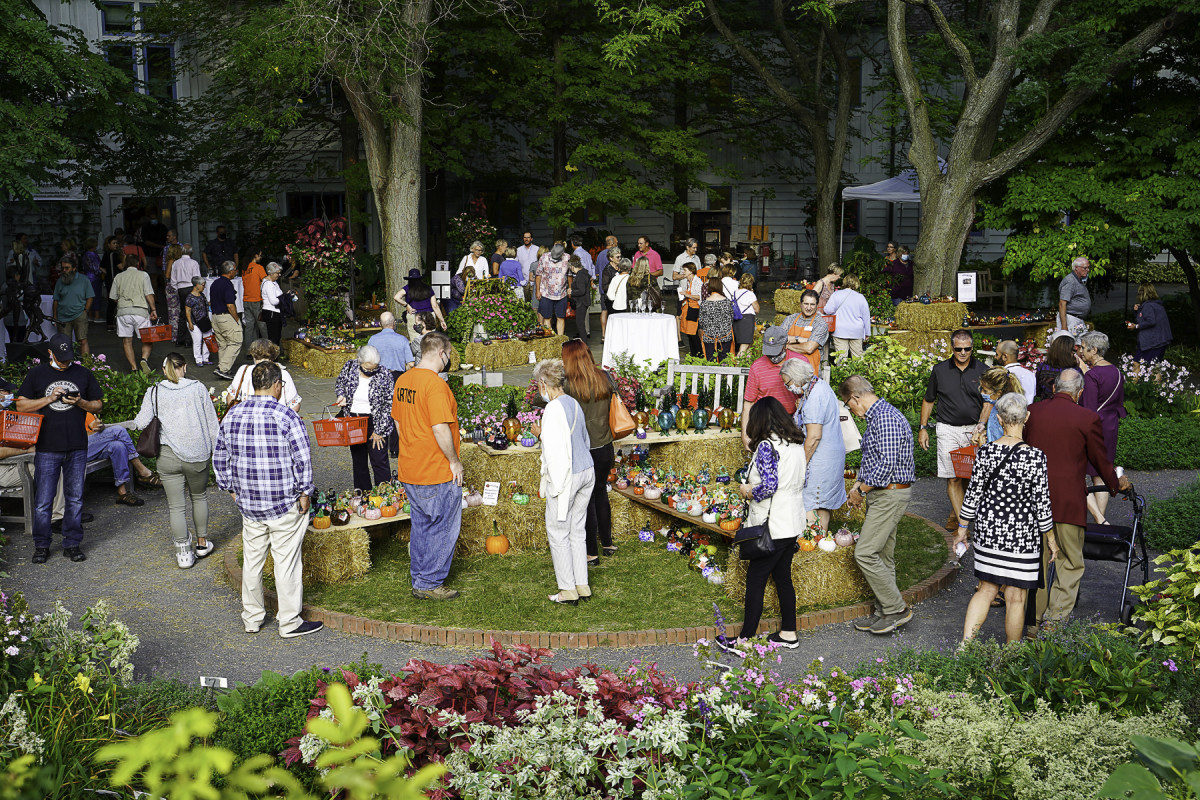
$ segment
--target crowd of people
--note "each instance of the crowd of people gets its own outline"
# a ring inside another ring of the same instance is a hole
[[[751,462],[740,493],[749,502],[748,526],[765,525],[772,543],[769,555],[749,563],[742,637],[757,635],[768,578],[774,580],[783,613],[781,629],[769,638],[784,647],[796,647],[795,593],[791,581],[792,554],[805,529],[827,530],[836,509],[863,506],[865,517],[854,558],[874,597],[874,613],[852,623],[860,631],[886,635],[913,617],[897,585],[894,555],[899,522],[909,506],[915,475],[914,447],[929,448],[936,432],[937,476],[945,481],[956,545],[972,544],[978,587],[966,610],[962,639],[973,638],[993,605],[1004,602],[1006,637],[1017,640],[1037,624],[1064,620],[1074,608],[1082,575],[1085,518],[1106,524],[1107,497],[1130,486],[1114,467],[1119,419],[1124,416],[1124,375],[1107,358],[1109,340],[1102,332],[1072,332],[1083,309],[1087,264],[1077,262],[1063,284],[1058,331],[1036,373],[1018,363],[1016,342],[999,342],[991,369],[976,357],[970,331],[953,332],[950,357],[933,366],[916,428],[860,374],[831,387],[821,372],[832,351],[857,359],[870,330],[870,314],[856,278],[834,265],[801,298],[801,310],[762,331],[762,355],[751,365],[742,400],[742,438]],[[168,317],[178,338],[193,345],[193,360],[172,351],[129,425],[104,425],[97,420],[104,401],[94,375],[75,358],[87,350],[87,322],[99,319],[92,275],[64,256],[56,276],[55,309],[61,331],[50,340],[49,355],[13,391],[16,409],[46,416],[34,455],[34,563],[47,563],[54,530],[60,530],[66,558],[83,562],[83,473],[90,459],[110,461],[119,504],[142,505],[135,488],[165,491],[176,564],[185,569],[212,552],[206,493],[210,466],[244,518],[243,623],[249,633],[266,624],[261,572],[268,551],[274,556],[281,637],[305,636],[322,626],[302,619],[301,549],[313,488],[311,449],[294,380],[278,362],[281,266],[255,253],[242,275],[244,317],[237,310],[237,253],[221,237],[204,250],[205,269],[221,273],[211,286],[187,248],[170,235],[162,248]],[[716,358],[750,347],[758,308],[753,271],[727,251],[700,259],[691,239],[668,272],[644,236],[630,259],[613,236],[594,262],[577,237],[539,249],[528,232],[517,249],[500,239],[489,262],[477,241],[454,279],[506,278],[561,333],[567,307],[576,309],[577,337],[564,345],[561,358],[538,362],[532,375],[544,412],[534,432],[542,440],[540,489],[556,587],[549,602],[573,605],[593,598],[587,570],[617,552],[605,481],[615,456],[608,412],[617,384],[594,360],[586,341],[593,283],[602,290],[601,335],[613,313],[667,311],[658,281],[674,281],[679,334],[693,354]],[[392,313],[333,381],[334,405],[346,416],[366,418],[367,440],[350,448],[354,488],[365,491],[394,478],[404,486],[411,509],[411,591],[420,600],[453,600],[459,591],[446,585],[461,523],[463,473],[457,403],[445,380],[452,354],[442,304],[415,269],[394,301],[408,313],[408,337]],[[149,372],[150,346],[134,353],[132,336],[157,319],[157,292],[140,251],[103,261],[117,271],[105,293],[130,367]],[[1152,361],[1171,336],[1153,287],[1141,288],[1137,315],[1139,355]],[[203,336],[211,331],[218,342],[216,375],[230,381],[232,405],[219,422],[207,390],[187,369],[209,363]],[[155,472],[145,466],[128,430],[154,430]],[[970,445],[979,447],[970,481],[956,474],[951,451]],[[847,450],[862,448],[861,466],[849,491],[844,480]],[[250,362],[235,370],[244,337],[251,337]],[[398,458],[394,474],[388,457],[420,452],[423,458]],[[1049,587],[1046,576],[1053,561],[1058,576]],[[866,421],[861,438],[852,415]],[[912,263],[890,247],[901,267]],[[0,485],[12,478],[0,463]],[[1109,490],[1088,495],[1091,483]]]

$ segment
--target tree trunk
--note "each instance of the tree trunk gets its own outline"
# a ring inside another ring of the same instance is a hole
[[[824,142],[817,139],[814,143],[814,159],[816,187],[815,208],[815,222],[817,246],[816,259],[816,272],[818,276],[823,275],[825,266],[839,261],[839,250],[838,243],[840,218],[837,200],[839,179],[841,172],[841,159],[832,158]],[[844,141],[842,147],[833,147],[836,152],[844,154]]]
[[[1192,306],[1193,316],[1193,321],[1198,339],[1200,339],[1200,286],[1195,265],[1191,260],[1189,253],[1185,248],[1167,248],[1178,262],[1185,275]]]
[[[934,296],[954,295],[956,290],[956,276],[966,239],[974,223],[975,184],[959,176],[946,175],[939,180],[925,193],[921,207],[921,232],[914,255],[916,267],[915,293],[919,294],[927,292]]]

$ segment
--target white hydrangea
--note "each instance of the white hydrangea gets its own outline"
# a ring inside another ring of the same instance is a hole
[[[19,750],[22,754],[40,756],[44,751],[45,740],[29,729],[29,718],[19,704],[21,692],[15,692],[10,694],[0,709],[0,752],[12,749]]]

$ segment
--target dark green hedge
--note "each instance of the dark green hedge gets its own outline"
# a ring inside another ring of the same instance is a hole
[[[1200,480],[1182,487],[1169,499],[1151,501],[1145,520],[1145,526],[1147,541],[1150,546],[1163,551],[1195,547],[1200,538]]]
[[[1116,462],[1126,469],[1146,471],[1165,469],[1200,469],[1200,415],[1188,414],[1183,416],[1155,418],[1126,418],[1120,423]]]

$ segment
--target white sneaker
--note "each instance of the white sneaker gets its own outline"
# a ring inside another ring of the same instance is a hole
[[[184,569],[191,568],[195,562],[195,555],[190,542],[175,544],[176,552],[176,557],[179,568]]]

